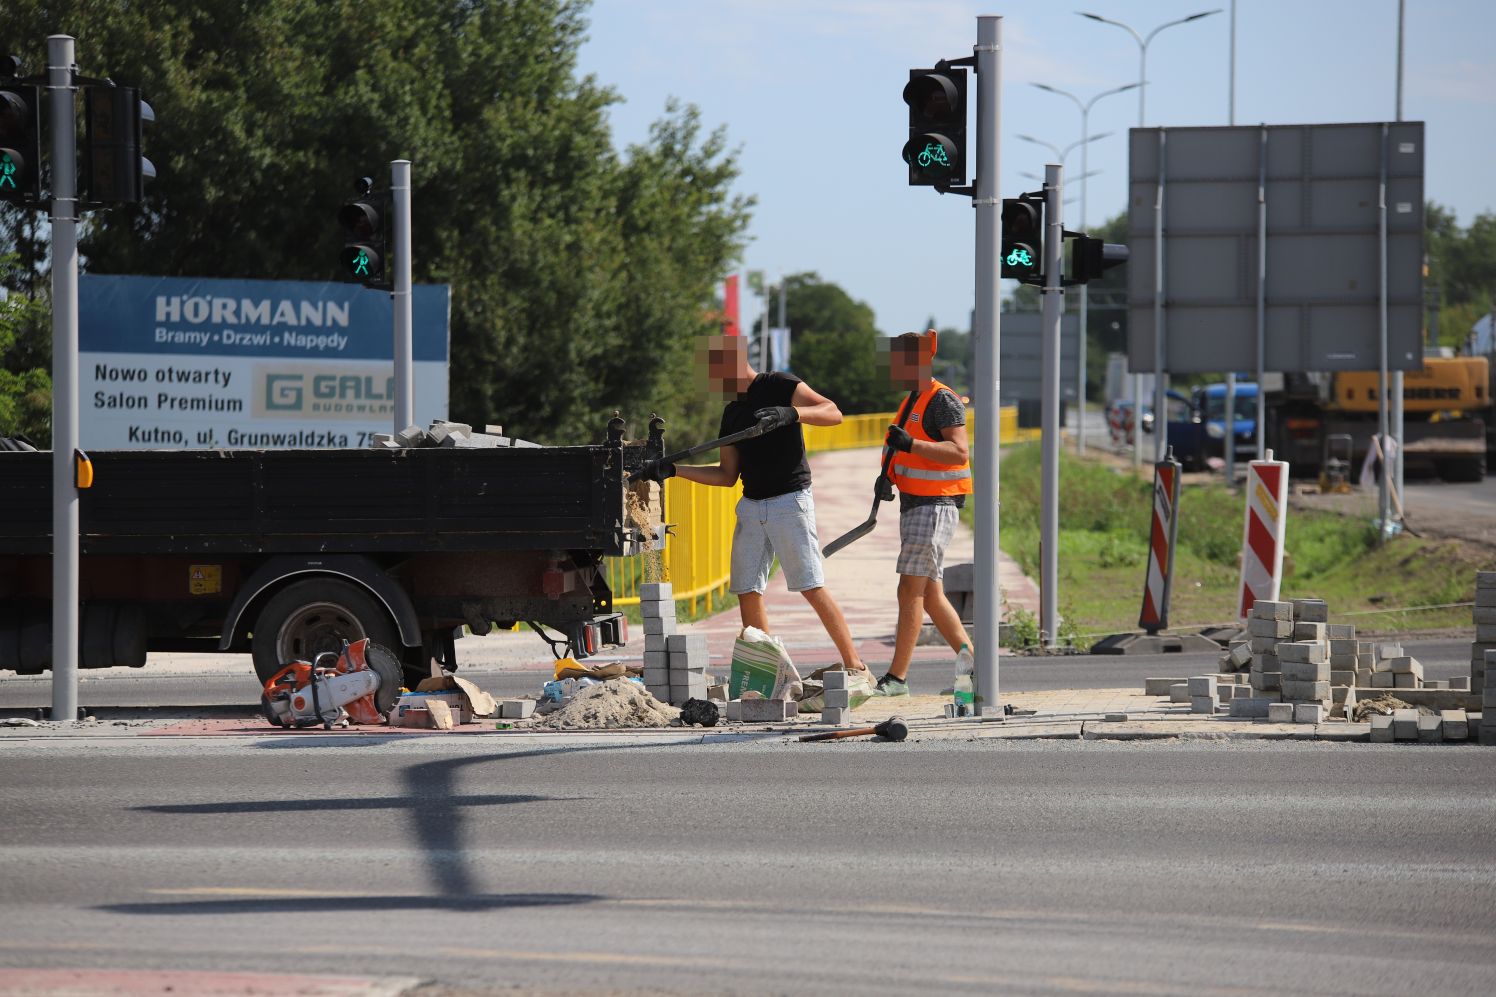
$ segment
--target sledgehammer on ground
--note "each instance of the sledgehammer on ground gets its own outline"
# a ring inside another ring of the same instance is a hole
[[[902,741],[907,738],[909,731],[906,721],[902,717],[894,716],[874,726],[809,734],[799,737],[800,742],[820,741],[870,735],[879,736],[890,741]]]

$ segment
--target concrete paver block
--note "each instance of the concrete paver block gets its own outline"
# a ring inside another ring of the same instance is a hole
[[[706,636],[701,634],[669,634],[666,643],[667,650],[673,654],[682,654],[706,656],[709,652]]]
[[[1256,601],[1249,612],[1249,617],[1264,619],[1291,620],[1293,616],[1293,603],[1286,601]]]
[[[1294,625],[1292,621],[1284,620],[1249,618],[1247,622],[1247,632],[1252,637],[1263,638],[1286,639],[1293,633]]]
[[[643,666],[646,671],[653,669],[665,669],[668,665],[668,652],[664,651],[658,651],[646,650],[643,654]]]
[[[1451,690],[1470,690],[1470,677],[1458,676],[1449,679]]]
[[[641,602],[667,600],[673,602],[673,583],[649,582],[639,585],[639,597]]]
[[[645,667],[642,677],[647,687],[668,686],[670,681],[670,672],[668,668],[657,668]]]
[[[1371,687],[1377,689],[1389,689],[1394,687],[1394,675],[1389,671],[1377,671],[1372,676]]]
[[[1284,699],[1296,702],[1326,702],[1331,700],[1329,681],[1292,681],[1285,678],[1282,683],[1282,693]]]
[[[1233,698],[1230,708],[1230,716],[1234,718],[1240,718],[1259,719],[1268,717],[1270,707],[1275,704],[1268,699],[1256,697]]]
[[[1425,679],[1422,683],[1422,688],[1433,689],[1439,689],[1446,690],[1450,688],[1450,684],[1449,680],[1429,680]]]
[[[1426,743],[1440,743],[1444,740],[1442,725],[1442,716],[1438,714],[1425,715],[1420,714],[1417,720],[1417,740]]]
[[[841,669],[830,669],[822,673],[821,678],[824,690],[847,690],[848,673]]]
[[[1212,695],[1196,696],[1191,697],[1191,713],[1213,714],[1218,704],[1216,698]]]
[[[1278,644],[1277,655],[1280,661],[1286,663],[1292,661],[1318,663],[1328,663],[1328,654],[1326,646],[1322,643],[1317,641],[1304,641],[1300,642],[1285,642]]]
[[[1274,653],[1280,638],[1273,636],[1254,636],[1249,639],[1249,648],[1255,654],[1270,653]]]
[[[639,606],[642,618],[661,618],[676,619],[676,605],[673,600],[663,601],[648,601],[641,599]]]
[[[1373,714],[1370,718],[1370,742],[1375,743],[1391,743],[1394,739],[1394,720],[1392,716],[1388,715]]]
[[[1325,717],[1325,710],[1323,705],[1319,703],[1296,703],[1293,707],[1294,722],[1304,724],[1318,724],[1323,722]]]
[[[825,707],[820,716],[821,723],[829,725],[842,726],[848,722],[850,710],[844,707]]]
[[[1267,709],[1267,720],[1274,723],[1292,723],[1294,719],[1294,705],[1290,703],[1269,703]]]
[[[676,622],[674,618],[666,618],[644,617],[642,623],[646,636],[657,635],[670,635],[675,634]]]
[[[1349,687],[1356,685],[1356,672],[1353,670],[1331,670],[1329,679],[1332,685],[1336,687]]]
[[[1328,638],[1330,654],[1334,656],[1339,655],[1346,655],[1354,657],[1358,652],[1358,642],[1354,639],[1333,638]]]
[[[1338,655],[1333,653],[1329,655],[1329,663],[1332,669],[1337,670],[1354,670],[1357,666],[1359,660],[1357,655],[1351,654],[1342,654]]]
[[[1282,677],[1280,672],[1251,672],[1249,678],[1251,688],[1261,691],[1280,689]]]
[[[532,699],[517,699],[500,701],[500,711],[499,715],[501,719],[526,719],[532,715],[536,705],[536,701]]]
[[[1461,742],[1468,740],[1469,736],[1469,725],[1467,711],[1459,709],[1449,709],[1440,711],[1440,716],[1442,720],[1444,739],[1448,741]]]
[[[1187,680],[1189,692],[1192,697],[1201,696],[1214,696],[1217,684],[1215,675],[1190,676]]]
[[[1389,670],[1395,673],[1416,673],[1421,672],[1421,665],[1414,657],[1404,655],[1389,659]]]
[[[1401,656],[1404,654],[1402,647],[1397,644],[1382,644],[1377,646],[1377,657],[1380,659],[1389,659]]]
[[[644,641],[644,649],[645,653],[654,652],[666,652],[667,648],[666,640],[666,636],[662,634],[646,634]]]
[[[1323,623],[1328,621],[1328,607],[1324,600],[1316,599],[1296,599],[1292,601],[1294,618],[1296,622],[1316,622]]]
[[[1281,664],[1283,681],[1310,682],[1329,682],[1331,678],[1331,670],[1328,662],[1314,662],[1285,660]]]
[[[1170,694],[1170,689],[1174,685],[1188,680],[1182,677],[1146,677],[1144,685],[1145,695],[1154,696],[1165,696]]]
[[[1250,664],[1252,657],[1252,650],[1247,640],[1232,642],[1226,653],[1230,661],[1237,666],[1245,666]]]
[[[1486,607],[1478,605],[1472,610],[1473,620],[1477,625],[1496,625],[1496,607]]]
[[[1393,731],[1394,739],[1398,741],[1416,741],[1418,737],[1418,720],[1419,712],[1415,709],[1396,709],[1393,714]]]
[[[1354,640],[1355,636],[1355,627],[1351,624],[1330,624],[1326,623],[1326,637],[1330,639],[1345,639]]]
[[[823,694],[823,703],[825,707],[830,708],[850,709],[850,690],[844,689],[827,689]]]
[[[1185,703],[1189,701],[1190,695],[1187,681],[1174,684],[1170,688],[1170,699],[1171,703]]]
[[[1393,678],[1393,688],[1398,689],[1414,689],[1419,688],[1420,681],[1417,675],[1409,673],[1391,673]]]
[[[1326,641],[1325,624],[1320,622],[1296,622],[1293,629],[1293,640],[1298,641]]]
[[[758,699],[747,699],[730,702],[729,707],[736,703],[740,721],[747,723],[762,723],[781,722],[796,717],[799,705],[793,701]]]

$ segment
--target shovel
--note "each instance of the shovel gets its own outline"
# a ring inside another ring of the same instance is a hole
[[[883,499],[881,492],[883,483],[887,478],[891,465],[893,454],[892,448],[886,448],[887,452],[884,457],[881,474],[875,485],[875,494],[869,516],[865,521],[846,533],[827,544],[823,550],[823,557],[829,557],[859,539],[871,533],[875,527],[878,508]],[[918,393],[917,389],[911,391],[908,398],[905,402],[897,422],[898,428],[903,428],[909,416]]]
[[[745,440],[761,436],[765,431],[765,424],[756,422],[754,425],[721,438],[701,443],[686,449],[671,453],[659,458],[658,464],[675,463],[724,446],[729,446]],[[625,480],[632,481],[639,472],[635,471],[626,475]]]

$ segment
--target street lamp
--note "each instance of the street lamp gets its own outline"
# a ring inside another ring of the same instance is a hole
[[[1222,12],[1221,8],[1200,12],[1157,26],[1145,36],[1140,35],[1135,29],[1124,23],[1087,12],[1075,12],[1081,16],[1101,23],[1114,25],[1127,31],[1140,46],[1139,95],[1139,127],[1145,127],[1145,103],[1147,76],[1146,69],[1147,47],[1158,34],[1167,28],[1195,21]]]
[[[1199,12],[1177,20],[1166,22],[1154,28],[1144,37],[1129,25],[1093,13],[1075,12],[1081,16],[1100,23],[1114,25],[1128,32],[1138,44],[1140,50],[1139,91],[1139,127],[1145,127],[1145,103],[1147,79],[1146,64],[1148,46],[1157,35],[1167,28],[1188,23],[1222,12],[1220,8]],[[1158,369],[1155,373],[1155,408],[1159,409],[1155,419],[1167,419],[1163,411],[1166,397],[1162,371]],[[1132,462],[1135,469],[1140,462],[1140,431],[1141,419],[1135,415],[1134,421]],[[1134,413],[1141,413],[1141,375],[1133,374]]]
[[[1104,132],[1091,136],[1085,137],[1070,144],[1062,149],[1058,146],[1025,134],[1015,135],[1019,139],[1048,149],[1053,152],[1058,162],[1063,164],[1070,152],[1091,142],[1110,136],[1112,132]],[[1083,164],[1083,172],[1085,168]]]
[[[1079,319],[1081,331],[1080,341],[1081,345],[1078,366],[1077,428],[1076,441],[1078,454],[1085,454],[1085,431],[1086,347],[1088,331],[1088,285],[1082,285],[1080,298]],[[1139,81],[1101,92],[1084,102],[1073,93],[1041,83],[1033,83],[1036,88],[1071,99],[1080,111],[1082,120],[1081,141],[1085,143],[1089,135],[1088,119],[1091,108],[1102,98],[1142,87],[1143,81]],[[1082,158],[1080,230],[1085,233],[1088,224],[1087,201],[1088,185],[1086,181],[1092,173],[1088,169],[1088,146],[1082,145]]]

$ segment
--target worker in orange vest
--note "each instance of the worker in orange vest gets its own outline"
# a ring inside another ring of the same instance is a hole
[[[912,392],[897,412],[905,428],[890,424],[884,453],[893,455],[888,477],[899,492],[901,550],[895,567],[899,575],[897,594],[899,608],[894,653],[888,671],[877,683],[879,696],[908,695],[907,673],[921,626],[926,613],[954,652],[969,651],[970,639],[942,586],[944,556],[955,529],[961,507],[972,490],[965,408],[959,397],[931,375],[938,337],[935,330],[923,334],[907,333],[892,339],[889,351],[890,376],[896,386]]]

